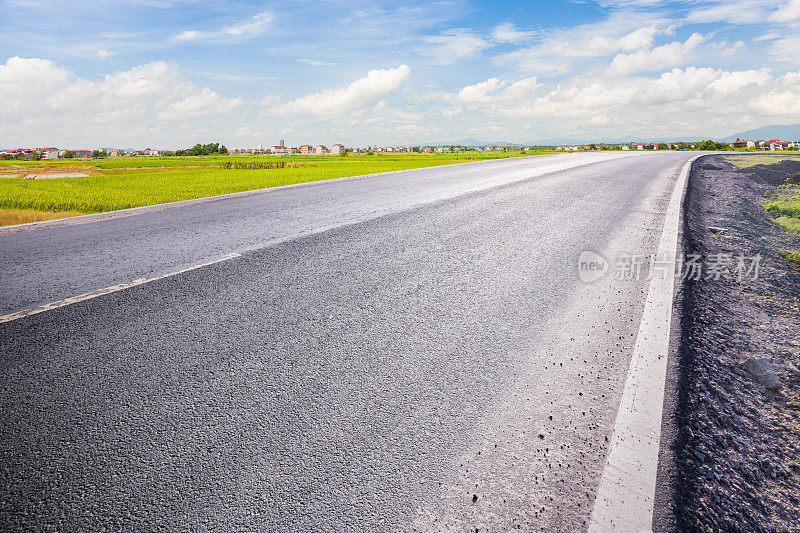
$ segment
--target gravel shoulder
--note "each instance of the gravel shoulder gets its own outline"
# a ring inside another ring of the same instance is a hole
[[[780,254],[783,250],[800,249],[800,238],[777,226],[759,203],[800,169],[800,162],[784,162],[741,169],[731,165],[721,156],[703,158],[695,165],[687,191],[684,234],[685,255],[701,254],[705,270],[699,278],[684,280],[677,419],[678,437],[674,452],[677,469],[675,527],[682,531],[800,531],[800,334],[800,271]],[[709,261],[718,254],[731,254],[730,275],[716,279],[708,274]],[[746,265],[751,268],[754,255],[762,256],[757,280],[750,275],[739,281],[733,272],[740,254],[747,258]]]

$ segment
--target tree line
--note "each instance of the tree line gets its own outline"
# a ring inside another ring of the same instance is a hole
[[[187,149],[172,151],[166,151],[161,155],[170,156],[197,156],[220,155],[226,155],[229,153],[226,147],[219,143],[199,144],[199,143],[192,147]]]

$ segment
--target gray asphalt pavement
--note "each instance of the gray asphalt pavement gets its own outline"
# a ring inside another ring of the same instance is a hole
[[[240,251],[242,257],[0,325],[0,529],[87,530],[436,530],[581,529],[590,515],[647,290],[647,280],[579,282],[576,265],[580,252],[648,254],[656,250],[667,202],[687,154],[669,152],[605,159],[593,154],[482,163],[311,185],[145,212],[103,221],[50,225],[0,234],[3,309],[8,312]],[[572,157],[583,166],[534,175]]]

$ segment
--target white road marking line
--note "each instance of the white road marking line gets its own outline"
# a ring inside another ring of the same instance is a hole
[[[176,271],[150,278],[140,278],[127,283],[120,284],[112,286],[64,299],[45,304],[32,308],[23,310],[0,316],[0,324],[62,307],[133,287],[169,277],[242,256],[238,253],[230,253],[218,259],[195,265]]]
[[[622,531],[651,531],[653,517],[667,362],[675,283],[674,270],[666,276],[652,276],[646,302],[635,344],[613,432],[612,441],[595,500],[589,527],[589,532]],[[657,252],[660,258],[676,259],[683,194],[692,164],[700,155],[689,160],[684,166],[672,194]]]

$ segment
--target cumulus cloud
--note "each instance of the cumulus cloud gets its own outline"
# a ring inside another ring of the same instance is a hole
[[[623,75],[646,71],[654,71],[684,64],[690,52],[707,39],[702,34],[694,33],[684,42],[677,41],[650,49],[644,49],[631,53],[615,55],[608,72],[612,74]]]
[[[495,61],[500,64],[514,66],[522,70],[543,73],[566,73],[570,65],[570,61],[602,57],[620,53],[628,53],[652,46],[657,35],[673,35],[677,24],[669,24],[665,22],[655,22],[648,24],[642,24],[642,17],[631,17],[618,15],[597,23],[579,25],[571,28],[549,32],[533,45],[498,56]]]
[[[184,74],[177,66],[164,62],[153,62],[95,80],[82,78],[46,59],[11,57],[0,68],[0,100],[4,104],[0,114],[0,136],[4,138],[24,138],[27,133],[40,136],[45,132],[52,138],[61,135],[72,138],[88,135],[109,140],[125,135],[134,136],[151,134],[162,129],[172,131],[174,135],[191,128],[190,120],[195,117],[209,116],[229,111],[242,104],[241,99],[227,99],[204,87],[199,87],[187,80]]]
[[[199,93],[193,94],[183,99],[171,104],[158,114],[158,117],[164,119],[180,119],[204,115],[224,113],[232,110],[243,103],[242,98],[232,99],[228,99],[224,98],[204,86]]]
[[[581,124],[638,130],[643,123],[648,123],[654,136],[671,128],[681,129],[668,131],[672,136],[702,130],[707,136],[709,123],[731,123],[748,114],[766,119],[800,119],[800,101],[795,97],[800,91],[800,71],[774,77],[767,69],[757,70],[728,71],[721,69],[689,67],[672,69],[654,78],[634,77],[609,78],[601,74],[579,74],[554,86],[544,86],[531,77],[511,83],[494,78],[465,87],[458,92],[443,96],[442,100],[452,106],[442,114],[448,116],[456,115],[467,106],[475,113],[485,112],[488,116],[519,120],[554,121],[564,129]]]
[[[385,96],[395,91],[408,79],[411,69],[407,65],[403,64],[395,68],[380,69],[369,71],[368,75],[352,83],[346,88],[324,91],[308,95],[283,104],[268,107],[265,113],[276,115],[305,114],[321,116],[341,115],[348,112],[367,107],[377,102]]]
[[[519,101],[532,97],[541,87],[535,76],[510,83],[506,81],[502,81],[495,77],[488,80],[464,87],[458,93],[445,95],[444,100],[465,104],[510,102]]]

